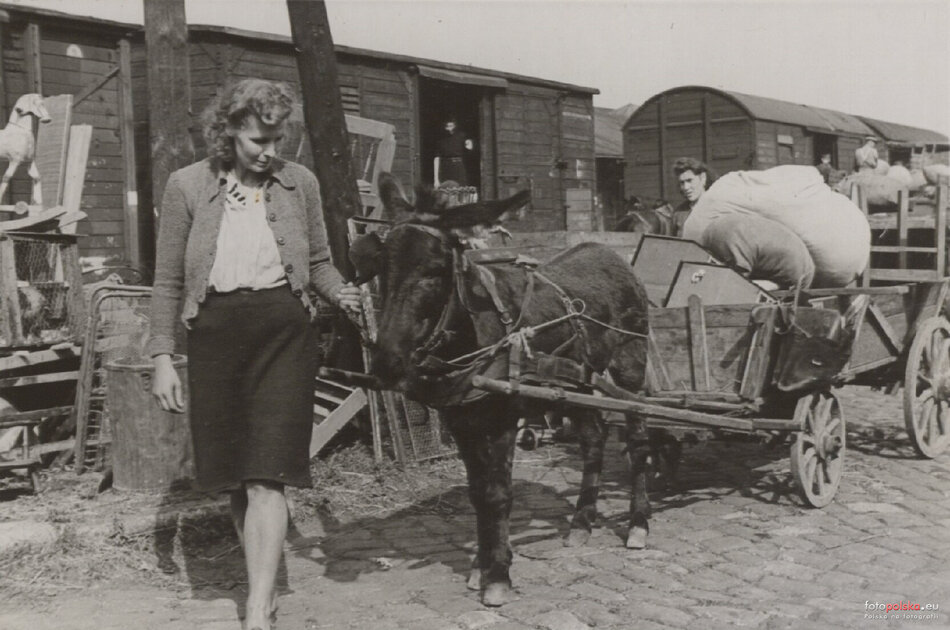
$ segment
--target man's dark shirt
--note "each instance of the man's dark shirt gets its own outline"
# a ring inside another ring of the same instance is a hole
[[[465,149],[466,136],[462,133],[457,131],[451,134],[443,136],[439,141],[436,154],[440,157],[449,158],[463,157]]]

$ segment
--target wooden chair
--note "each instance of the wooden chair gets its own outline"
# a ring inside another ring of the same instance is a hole
[[[381,204],[378,194],[378,174],[391,170],[395,152],[395,129],[393,125],[375,120],[349,115],[345,116],[348,131],[350,135],[350,154],[359,165],[358,185],[365,216],[379,215],[381,211]]]

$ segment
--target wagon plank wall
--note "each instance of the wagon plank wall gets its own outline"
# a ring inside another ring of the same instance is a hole
[[[560,152],[563,168],[559,169],[565,192],[565,220],[568,231],[589,231],[604,228],[604,217],[595,216],[595,210],[593,202],[593,190],[595,186],[595,157],[590,139],[593,135],[593,105],[591,99],[583,99],[569,95],[564,95],[561,102]]]
[[[123,191],[125,168],[120,132],[118,77],[105,78],[117,68],[120,30],[80,28],[70,22],[50,21],[34,28],[43,95],[65,94],[86,95],[84,99],[73,107],[73,124],[89,124],[93,126],[93,135],[88,160],[81,208],[89,216],[78,224],[78,232],[87,236],[79,241],[82,256],[103,256],[123,260],[127,257],[124,233],[124,214]],[[19,96],[27,91],[31,77],[36,75],[24,47],[28,40],[29,22],[14,16],[6,27],[3,42],[4,102],[8,111]],[[25,167],[11,186],[11,201],[30,201],[30,184]]]
[[[597,90],[541,79],[394,54],[337,46],[340,94],[345,112],[389,123],[395,127],[396,149],[391,170],[406,184],[418,183],[422,175],[420,125],[419,67],[426,64],[458,75],[463,85],[466,75],[493,79],[492,87],[481,92],[481,194],[486,198],[505,196],[530,185],[533,189],[532,205],[512,229],[530,231],[600,228],[603,223],[593,204],[596,183],[592,96]],[[151,191],[147,65],[142,26],[0,3],[11,19],[1,27],[2,67],[0,103],[8,110],[32,81],[41,81],[43,94],[66,93],[83,96],[74,114],[75,122],[94,125],[93,141],[83,194],[83,208],[90,216],[79,227],[82,256],[99,255],[123,259],[133,256],[147,265],[154,259],[154,200],[162,191]],[[198,116],[222,84],[230,80],[254,76],[299,85],[291,38],[224,27],[191,25],[188,38],[192,119],[189,127],[198,157],[206,155]],[[300,126],[281,150],[284,156],[311,165],[311,157]],[[24,171],[12,184],[13,201],[28,199],[31,185]],[[128,40],[127,70],[119,70],[119,41]],[[132,99],[122,101],[120,72],[127,72]],[[35,55],[26,54],[27,41],[35,41]],[[132,120],[123,126],[122,115],[130,109]]]
[[[531,209],[524,217],[510,222],[513,230],[529,232],[571,229],[569,222],[577,229],[591,229],[592,193],[594,184],[593,111],[591,98],[564,96],[555,90],[511,84],[507,91],[495,96],[496,152],[499,196],[506,196],[529,184],[533,190]],[[575,214],[568,209],[572,206],[578,209]]]

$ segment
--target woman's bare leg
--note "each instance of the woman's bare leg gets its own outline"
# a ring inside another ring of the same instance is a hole
[[[270,630],[270,616],[273,608],[277,574],[288,526],[287,507],[283,485],[266,481],[250,481],[245,484],[246,489],[247,505],[244,517],[244,546],[249,582],[249,592],[246,607],[246,626],[250,629]]]

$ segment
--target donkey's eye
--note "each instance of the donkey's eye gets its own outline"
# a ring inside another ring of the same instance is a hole
[[[815,366],[820,367],[824,366],[824,361],[821,360],[816,358],[811,358],[811,363]]]

